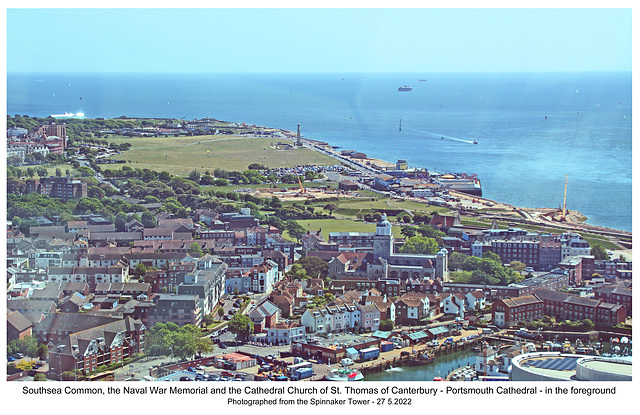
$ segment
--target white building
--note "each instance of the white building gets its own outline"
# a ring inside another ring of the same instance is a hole
[[[573,256],[586,256],[591,255],[591,249],[589,243],[583,239],[581,235],[576,233],[572,233],[570,234],[563,234],[561,239],[562,243],[561,254],[563,260],[568,257]]]
[[[485,307],[485,303],[486,297],[482,290],[476,290],[476,291],[465,293],[466,303],[466,307],[467,311],[472,311],[476,310],[476,307],[481,310]]]
[[[452,314],[464,318],[466,298],[463,294],[459,293],[454,294],[450,294],[443,300],[444,310],[444,314]]]
[[[295,323],[288,324],[284,322],[278,322],[275,326],[266,329],[266,340],[268,344],[275,345],[289,345],[296,341],[303,341],[306,336],[305,326],[299,326]]]

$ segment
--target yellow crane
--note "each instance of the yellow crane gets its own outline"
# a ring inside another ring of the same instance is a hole
[[[298,176],[296,172],[296,176],[300,186],[301,190],[300,194],[304,194],[306,193],[306,189],[303,186],[299,176]]]

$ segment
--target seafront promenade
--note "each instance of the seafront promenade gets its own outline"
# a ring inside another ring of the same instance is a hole
[[[546,215],[557,210],[548,208],[528,208],[520,207],[483,197],[479,197],[456,191],[448,191],[451,195],[460,200],[459,205],[461,215],[475,217],[481,215],[487,218],[504,220],[524,224],[556,228],[564,231],[581,230],[616,238],[629,238],[632,232],[592,225],[585,223],[588,218],[576,211],[570,211],[565,222],[557,222],[549,220]],[[393,169],[395,164],[387,161],[371,158],[361,159],[345,156],[334,150],[330,145],[314,140],[302,139],[301,141],[304,147],[324,154],[365,174],[374,175],[382,173],[386,169]],[[405,199],[423,202],[421,198],[405,198]],[[490,211],[496,212],[493,215],[484,207],[491,206]],[[482,213],[475,212],[479,208],[483,208]],[[505,217],[505,212],[511,213]],[[291,137],[294,133],[288,132]]]

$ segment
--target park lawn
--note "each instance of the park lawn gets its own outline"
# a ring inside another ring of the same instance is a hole
[[[305,229],[311,231],[316,231],[320,229],[323,237],[325,241],[329,241],[329,232],[375,232],[377,224],[343,219],[310,219],[308,220],[295,220]],[[398,238],[402,237],[400,226],[393,226],[392,229],[393,235]],[[285,236],[290,239],[289,235],[285,231]]]
[[[56,165],[46,164],[38,166],[18,166],[17,168],[23,171],[23,175],[26,175],[27,167],[37,168],[43,166],[47,169],[48,176],[50,177],[55,176],[56,167],[61,170],[63,176],[66,176],[66,170],[69,170],[71,176],[73,176],[76,170],[73,165],[68,163],[63,163],[65,164],[60,164]]]
[[[420,212],[431,213],[436,212],[442,214],[450,213],[450,209],[441,207],[429,206],[423,203],[408,201],[394,200],[387,198],[378,197],[376,198],[343,199],[336,203],[338,208],[334,213],[335,216],[341,218],[355,218],[359,212],[366,214],[381,210],[408,210],[412,212]]]
[[[121,143],[128,142],[132,144],[131,148],[114,158],[127,160],[127,164],[112,165],[113,168],[120,168],[125,165],[134,168],[147,168],[158,171],[166,171],[173,174],[185,175],[195,169],[202,173],[207,170],[211,171],[216,168],[233,171],[241,171],[247,169],[250,164],[259,163],[271,168],[286,167],[293,167],[299,165],[333,165],[337,162],[329,157],[308,149],[277,150],[269,146],[277,140],[266,138],[248,138],[237,136],[229,136],[211,135],[209,136],[183,137],[138,137],[110,138],[109,142]]]

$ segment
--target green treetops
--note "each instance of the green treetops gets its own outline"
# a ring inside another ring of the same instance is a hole
[[[241,339],[245,339],[249,337],[253,332],[253,324],[249,317],[244,315],[239,314],[235,314],[231,319],[229,323],[229,330]]]
[[[400,248],[400,253],[407,253],[422,254],[433,255],[437,253],[438,249],[438,245],[435,239],[431,238],[427,238],[422,236],[414,236],[407,239],[405,245]]]

